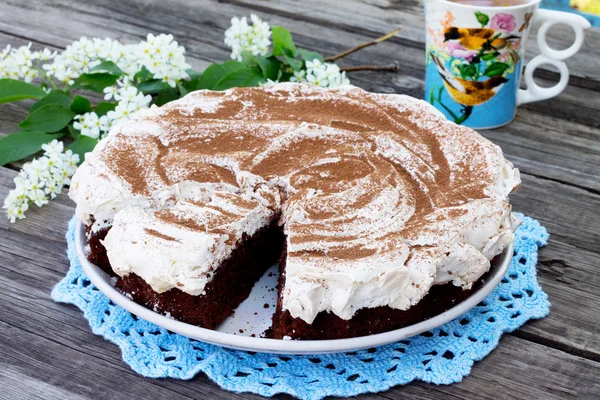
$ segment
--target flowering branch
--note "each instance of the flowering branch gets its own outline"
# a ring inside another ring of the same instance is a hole
[[[332,62],[356,52],[367,47],[373,46],[378,44],[391,38],[400,32],[402,28],[398,28],[378,38],[368,42],[359,45],[351,49],[333,56],[325,58],[325,61],[330,61]]]
[[[231,48],[231,61],[213,64],[201,73],[191,69],[185,60],[185,49],[174,40],[172,35],[148,35],[145,41],[134,44],[123,44],[115,40],[83,37],[59,53],[47,50],[32,52],[29,45],[14,49],[8,46],[0,54],[0,103],[31,99],[36,100],[29,110],[29,114],[19,125],[19,132],[0,138],[0,165],[26,158],[42,150],[44,155],[25,164],[15,181],[16,186],[5,199],[4,208],[11,223],[25,217],[25,212],[32,204],[42,206],[55,197],[69,181],[77,166],[99,141],[110,136],[113,127],[129,118],[139,110],[153,106],[159,106],[182,97],[194,90],[224,90],[233,87],[265,86],[280,82],[309,82],[320,87],[331,88],[350,84],[345,71],[397,71],[398,66],[363,66],[342,68],[331,62],[361,49],[384,41],[396,34],[400,29],[326,60],[320,53],[296,47],[290,32],[282,26],[271,26],[253,14],[249,22],[245,17],[232,19],[232,25],[225,33],[225,44]],[[94,104],[85,96],[86,90],[104,94],[104,101]]]
[[[44,151],[44,156],[25,164],[22,170],[14,180],[16,188],[10,191],[4,202],[3,207],[6,211],[8,219],[13,223],[18,219],[25,219],[25,213],[31,204],[35,204],[40,207],[48,203],[49,199],[53,199],[60,193],[63,186],[70,183],[70,179],[74,173],[79,162],[79,156],[70,150],[64,151],[63,143],[55,140],[49,143],[41,146]]]

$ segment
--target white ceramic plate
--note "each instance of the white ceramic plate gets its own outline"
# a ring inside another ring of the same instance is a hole
[[[87,260],[84,250],[86,243],[84,224],[79,223],[76,232],[77,253],[82,266],[92,283],[110,299],[130,312],[166,329],[200,341],[235,349],[259,352],[290,354],[318,354],[351,351],[374,347],[399,341],[437,327],[462,315],[483,300],[499,283],[507,271],[513,252],[512,244],[496,259],[483,286],[468,298],[447,311],[422,322],[384,333],[347,339],[325,340],[281,340],[261,338],[258,336],[270,325],[277,298],[276,286],[278,273],[275,265],[264,275],[254,287],[249,298],[244,301],[236,310],[234,315],[226,320],[215,330],[207,329],[174,320],[164,316],[134,302],[116,290],[110,277],[99,268]]]

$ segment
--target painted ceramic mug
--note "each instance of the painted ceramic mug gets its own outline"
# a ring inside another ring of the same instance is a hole
[[[569,73],[564,60],[574,55],[581,47],[584,37],[584,30],[590,27],[589,21],[580,16],[563,12],[537,9],[541,0],[530,0],[516,6],[480,7],[442,0],[425,0],[427,57],[425,98],[452,121],[477,129],[487,129],[506,125],[514,119],[517,107],[522,104],[551,98],[562,92],[568,84]],[[575,41],[568,49],[554,50],[546,43],[546,33],[556,23],[571,25],[575,33]],[[524,76],[527,89],[519,89],[528,32],[533,19],[542,23],[537,38],[541,53],[528,63]],[[533,78],[534,69],[544,64],[554,65],[560,71],[560,80],[554,87],[544,88],[537,85]]]

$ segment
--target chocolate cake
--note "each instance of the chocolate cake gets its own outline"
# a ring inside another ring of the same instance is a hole
[[[271,332],[274,338],[325,339],[358,336],[387,331],[428,318],[464,299],[490,267],[490,260],[512,242],[515,222],[511,216],[508,196],[520,183],[518,171],[503,156],[501,150],[471,129],[453,124],[425,102],[401,95],[372,94],[353,87],[326,90],[307,84],[280,84],[265,88],[238,88],[222,92],[198,91],[165,106],[140,112],[129,122],[119,125],[90,153],[73,178],[70,194],[77,204],[77,216],[88,226],[89,260],[118,276],[117,287],[140,304],[182,321],[213,329],[248,296],[254,282],[280,256],[279,298]]]

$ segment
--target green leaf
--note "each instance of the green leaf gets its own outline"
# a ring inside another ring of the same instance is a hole
[[[72,150],[74,154],[78,154],[80,159],[80,163],[84,161],[86,153],[91,152],[95,147],[98,142],[97,140],[87,136],[80,135],[75,141],[68,146],[68,149]]]
[[[278,56],[282,56],[286,55],[290,57],[295,58],[296,54],[296,48],[292,38],[291,33],[287,29],[280,26],[273,26],[271,29],[272,33],[273,51],[273,55]]]
[[[477,73],[477,69],[475,65],[471,64],[462,64],[458,66],[458,68],[462,78],[465,79],[469,78],[472,79],[476,78]]]
[[[116,107],[116,103],[106,102],[101,102],[95,107],[94,112],[100,117],[106,115],[109,111],[113,111]]]
[[[52,91],[33,104],[28,111],[31,113],[44,106],[50,104],[58,104],[63,106],[68,107],[71,101],[70,97],[65,94],[65,92],[58,90],[52,90]]]
[[[77,94],[70,105],[70,108],[74,113],[79,114],[84,114],[88,112],[91,112],[91,103],[88,99],[78,95]]]
[[[285,56],[284,57],[284,58],[288,64],[292,67],[294,71],[298,71],[298,70],[302,69],[303,62],[301,60],[297,60],[291,57]]]
[[[59,104],[49,104],[38,109],[29,115],[24,121],[19,124],[19,127],[25,130],[30,130],[41,131],[49,133],[57,132],[69,124],[76,114],[68,108]]]
[[[492,52],[490,53],[486,53],[482,55],[481,59],[485,61],[488,61],[496,59],[500,54],[501,53],[496,52]]]
[[[318,59],[319,61],[324,62],[324,58],[323,57],[320,53],[313,51],[308,50],[306,49],[298,48],[297,50],[302,60],[307,61],[313,61],[314,59]]]
[[[142,92],[146,94],[154,94],[159,92],[164,89],[170,88],[170,86],[165,82],[161,80],[157,79],[154,79],[147,81],[137,85],[137,89]]]
[[[180,97],[177,88],[170,88],[169,86],[169,88],[161,90],[158,94],[157,99],[156,97],[155,103],[157,106],[161,106],[169,102],[177,99]]]
[[[248,66],[253,66],[257,65],[257,61],[255,56],[249,52],[245,50],[241,52],[242,62]]]
[[[244,63],[236,61],[227,61],[221,64],[215,63],[210,65],[203,73],[195,89],[213,89],[218,82],[229,74],[239,70],[246,69],[248,68]]]
[[[281,70],[280,69],[278,76],[277,81],[282,82],[289,82],[292,76],[294,76],[293,73]]]
[[[238,70],[227,75],[217,82],[213,88],[213,90],[225,90],[234,87],[248,87],[259,86],[259,84],[265,81],[263,76],[258,69],[252,68],[247,68]]]
[[[180,82],[179,81],[178,86],[180,89],[181,95],[184,96],[182,89],[187,93],[184,94],[186,94],[193,91],[198,90],[199,84],[200,79],[195,79],[193,80]]]
[[[113,74],[121,75],[124,73],[114,62],[110,61],[103,61],[98,65],[90,69],[90,72],[105,72]]]
[[[41,98],[47,95],[43,89],[25,82],[11,79],[0,79],[0,103],[13,102],[31,98]]]
[[[489,16],[479,11],[476,11],[475,14],[477,21],[481,24],[482,28],[486,26],[488,24],[489,20]]]
[[[48,143],[54,139],[61,137],[63,134],[54,134],[50,135],[40,131],[22,131],[0,138],[0,166],[4,165],[10,162],[22,159],[36,153],[41,150],[41,145]]]
[[[134,80],[137,82],[143,82],[148,80],[152,78],[154,76],[153,75],[144,65],[139,72],[137,72],[134,76]]]
[[[75,80],[73,87],[77,88],[88,89],[99,93],[103,93],[104,88],[114,85],[120,76],[116,74],[104,73],[86,73],[88,74],[83,74]]]
[[[504,74],[504,72],[508,69],[509,65],[505,63],[498,62],[494,62],[488,66],[487,67],[484,72],[484,75],[490,77],[500,76]]]
[[[178,82],[177,85],[177,89],[179,90],[180,94],[181,97],[185,96],[189,91],[188,90],[181,82]]]
[[[277,58],[272,56],[271,57],[257,56],[255,58],[260,69],[265,79],[270,79],[274,81],[277,80],[280,69],[282,63]]]
[[[200,78],[201,74],[201,73],[195,70],[190,68],[185,71],[188,75],[190,78],[190,80],[194,80]]]
[[[81,136],[80,131],[74,128],[72,124],[69,124],[68,126],[68,130],[71,137],[76,140]]]

